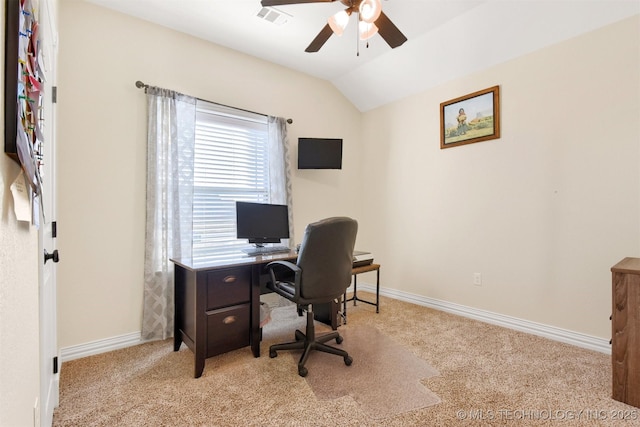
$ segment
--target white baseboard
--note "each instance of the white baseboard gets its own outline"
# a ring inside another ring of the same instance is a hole
[[[491,312],[458,304],[417,295],[392,289],[386,289],[380,288],[380,295],[461,316],[543,337],[561,342],[611,355],[611,346],[608,340],[576,332],[496,313]],[[375,285],[363,283],[358,283],[358,288],[374,294],[376,289]]]
[[[60,349],[60,357],[62,363],[72,360],[102,353],[140,344],[142,341],[140,331],[118,336],[95,341],[87,343]]]
[[[391,289],[380,288],[380,295],[399,300],[465,317],[543,337],[565,343],[611,355],[611,347],[608,340],[580,333],[517,318],[440,300]],[[60,361],[64,362],[119,349],[143,343],[140,331],[60,349]],[[358,283],[358,289],[375,294],[375,285],[363,283]],[[352,286],[347,291],[352,292]]]

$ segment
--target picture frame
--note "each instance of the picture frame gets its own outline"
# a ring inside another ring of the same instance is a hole
[[[447,148],[500,138],[500,103],[499,86],[495,86],[440,103],[440,149]]]

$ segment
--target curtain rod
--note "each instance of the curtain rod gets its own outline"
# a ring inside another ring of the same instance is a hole
[[[256,112],[248,110],[230,106],[223,104],[206,100],[199,98],[195,98],[201,101],[208,102],[221,106],[225,107],[232,108],[250,113],[255,114],[263,115],[264,116],[268,116],[265,114]],[[136,87],[140,89],[142,88],[146,89],[150,86],[146,84],[138,80],[138,81],[135,82]],[[289,124],[293,124],[293,119],[289,118],[285,120]]]

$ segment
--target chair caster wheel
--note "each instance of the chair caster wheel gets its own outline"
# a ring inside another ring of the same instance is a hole
[[[352,357],[348,356],[347,356],[345,357],[344,358],[344,362],[346,366],[350,366],[351,365],[353,361]]]
[[[304,367],[298,367],[298,372],[301,377],[306,377],[308,373],[308,370]]]
[[[277,357],[277,352],[272,350],[269,351],[269,356],[270,358],[274,358]]]
[[[343,338],[342,336],[338,336],[336,339],[336,343],[339,344],[341,344],[343,342]]]

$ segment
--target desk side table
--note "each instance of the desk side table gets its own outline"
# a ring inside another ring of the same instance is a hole
[[[352,272],[354,280],[352,297],[348,299],[346,297],[346,291],[343,297],[343,311],[342,316],[345,324],[347,324],[347,301],[353,301],[353,305],[356,306],[357,301],[372,305],[376,307],[376,313],[379,313],[379,299],[380,277],[380,264],[371,264],[353,268]],[[362,273],[376,271],[376,302],[374,303],[357,297],[357,275]]]

